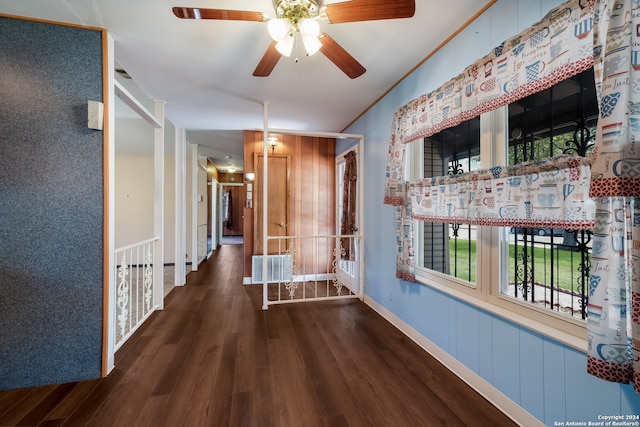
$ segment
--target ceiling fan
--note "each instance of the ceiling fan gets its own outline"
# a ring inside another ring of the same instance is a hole
[[[282,55],[287,56],[291,54],[296,37],[299,33],[308,56],[318,51],[322,53],[349,77],[353,79],[365,73],[366,69],[330,36],[320,31],[319,20],[331,24],[413,17],[415,10],[415,0],[354,0],[324,5],[324,0],[273,0],[276,18],[271,17],[265,13],[236,10],[212,9],[185,7],[173,7],[173,12],[178,18],[187,19],[234,20],[260,22],[267,22],[269,33],[273,40],[253,73],[254,76],[263,77],[269,76]]]

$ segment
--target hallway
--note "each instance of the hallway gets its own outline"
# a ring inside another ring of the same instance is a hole
[[[261,311],[261,286],[242,286],[242,245],[224,245],[195,272],[189,274],[186,286],[174,288],[165,301],[165,310],[155,314],[116,355],[116,368],[106,379],[69,384],[0,392],[0,426],[209,426],[304,427],[327,426],[511,426],[515,424],[363,303],[356,300],[281,305]]]

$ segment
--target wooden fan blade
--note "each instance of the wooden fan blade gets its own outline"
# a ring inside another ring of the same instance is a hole
[[[214,9],[193,8],[187,7],[173,7],[172,10],[175,15],[179,18],[186,19],[202,19],[225,20],[233,20],[248,21],[263,22],[267,20],[263,13],[257,12],[244,11],[234,10]]]
[[[254,71],[252,76],[261,77],[265,77],[269,76],[272,71],[281,57],[281,55],[275,47],[277,42],[273,40],[261,60]]]
[[[415,12],[415,0],[352,0],[352,1],[330,4],[326,6],[326,13],[330,23],[342,23],[364,21],[405,18],[409,18],[413,16]]]
[[[320,33],[319,38],[322,45],[320,51],[348,76],[352,79],[359,77],[366,72],[365,68],[332,38],[324,33]]]

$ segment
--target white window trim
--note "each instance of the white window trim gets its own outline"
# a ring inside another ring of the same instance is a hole
[[[500,276],[506,274],[508,266],[504,265],[505,258],[500,256],[500,250],[506,253],[507,249],[506,245],[500,245],[500,241],[507,241],[506,228],[494,227],[478,227],[476,236],[477,274],[477,283],[473,284],[454,277],[418,266],[417,261],[423,252],[422,229],[422,221],[414,221],[414,236],[416,281],[535,332],[553,339],[585,353],[587,349],[586,330],[586,322],[575,319],[529,303],[505,296],[500,293]],[[480,117],[480,130],[481,160],[483,169],[506,164],[506,152],[508,113],[508,105],[484,114]],[[412,180],[423,178],[423,145],[421,141],[408,145],[406,152],[409,160],[407,170]]]

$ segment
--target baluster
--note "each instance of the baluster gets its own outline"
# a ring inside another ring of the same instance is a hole
[[[126,260],[126,252],[123,252],[121,258],[120,266],[118,268],[117,274],[119,281],[117,289],[117,299],[116,301],[119,312],[117,316],[118,324],[120,327],[121,337],[124,337],[126,331],[126,327],[129,316],[128,306],[130,295],[129,272],[129,266]]]
[[[151,309],[151,305],[153,292],[153,272],[152,261],[153,263],[152,254],[152,243],[147,243],[144,249],[144,263],[145,267],[144,276],[144,295],[145,307],[144,314],[148,313]]]
[[[592,232],[589,230],[581,230],[577,231],[574,231],[574,237],[578,245],[578,250],[580,254],[580,265],[577,267],[580,274],[578,278],[578,287],[580,294],[579,300],[581,311],[581,315],[582,319],[586,319],[587,314],[588,298],[589,276],[591,267],[590,250],[589,245],[592,239]]]

